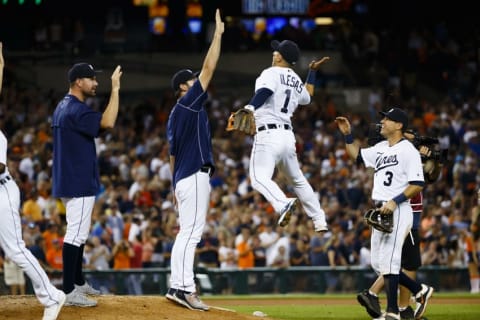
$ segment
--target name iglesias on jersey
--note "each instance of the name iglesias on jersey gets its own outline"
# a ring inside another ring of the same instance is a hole
[[[283,85],[288,86],[292,88],[294,88],[297,93],[301,93],[304,87],[304,84],[296,77],[292,75],[289,75],[285,76],[284,74],[280,74],[280,83]]]

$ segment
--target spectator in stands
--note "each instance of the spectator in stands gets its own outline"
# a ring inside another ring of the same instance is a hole
[[[4,280],[6,285],[10,287],[10,295],[25,295],[26,292],[25,285],[26,284],[23,270],[18,266],[14,262],[7,258],[5,258],[3,263],[4,275]]]
[[[242,224],[240,227],[240,231],[242,236],[241,241],[237,244],[236,248],[237,264],[240,269],[245,269],[254,267],[255,257],[253,252],[252,241],[252,233],[251,226],[247,224]]]
[[[196,251],[198,259],[198,267],[217,268],[219,265],[219,256],[218,258],[219,241],[217,237],[212,234],[211,227],[208,226],[205,228],[199,243],[198,242]]]

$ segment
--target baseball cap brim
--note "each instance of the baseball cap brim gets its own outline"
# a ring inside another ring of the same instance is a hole
[[[274,51],[278,51],[280,43],[278,40],[274,40],[272,41],[271,42],[271,47]]]
[[[388,111],[389,112],[379,111],[380,115],[393,121],[401,123],[403,124],[402,130],[406,130],[408,126],[408,115],[402,110],[398,108],[393,108]]]
[[[197,78],[200,73],[200,71],[194,72],[189,69],[183,69],[179,71],[173,76],[171,81],[172,89],[176,91],[179,90],[180,85],[192,79]]]

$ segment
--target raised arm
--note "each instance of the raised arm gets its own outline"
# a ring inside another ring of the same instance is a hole
[[[215,18],[216,20],[216,25],[215,30],[211,44],[204,60],[203,65],[198,78],[203,89],[205,90],[207,89],[212,78],[220,55],[221,47],[221,43],[222,35],[224,31],[224,23],[222,22],[219,9],[217,9]]]
[[[122,73],[121,67],[117,66],[113,73],[111,77],[112,87],[109,101],[107,106],[102,116],[101,123],[101,128],[113,128],[115,124],[117,118],[119,107],[119,100],[120,80]]]
[[[346,148],[347,153],[350,157],[351,159],[356,160],[358,156],[359,150],[359,146],[353,143],[353,137],[351,131],[351,127],[350,123],[347,118],[343,117],[337,117],[335,120],[337,124],[340,131],[341,131],[345,138]]]
[[[328,57],[324,57],[319,60],[313,60],[309,65],[309,70],[305,84],[305,88],[312,97],[314,94],[315,84],[316,78],[316,74],[319,69],[321,64],[322,64],[330,59],[330,57],[326,56]]]

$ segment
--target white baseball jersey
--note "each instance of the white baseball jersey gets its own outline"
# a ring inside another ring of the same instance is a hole
[[[301,79],[291,68],[277,67],[271,67],[264,70],[256,80],[255,92],[261,88],[267,88],[274,92],[261,107],[255,110],[255,118],[257,126],[264,124],[271,123],[291,124],[291,116],[299,105],[305,105],[310,103],[311,98]]]
[[[372,193],[372,199],[379,201],[388,201],[404,191],[410,181],[424,181],[423,170],[419,151],[407,140],[405,139],[390,147],[388,141],[384,140],[369,148],[361,149],[361,154],[366,166],[375,169],[374,177],[374,181]]]

